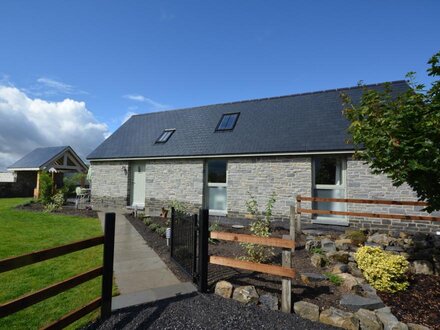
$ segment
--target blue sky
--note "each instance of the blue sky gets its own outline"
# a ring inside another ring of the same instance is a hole
[[[85,104],[98,123],[105,123],[109,132],[117,128],[128,113],[137,113],[334,88],[356,85],[359,80],[369,83],[403,79],[406,72],[416,71],[420,82],[429,83],[425,73],[427,59],[440,49],[440,32],[438,20],[440,1],[352,1],[81,1],[44,1],[1,0],[0,9],[0,84],[16,88],[31,99],[40,98],[48,102],[62,102],[66,97]]]

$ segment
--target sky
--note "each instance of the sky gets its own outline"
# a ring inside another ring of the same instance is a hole
[[[37,1],[1,0],[0,5],[0,170],[38,146],[71,145],[83,158],[133,114],[226,102],[353,86],[359,82],[374,83],[404,79],[408,71],[418,72],[417,81],[428,85],[432,81],[426,76],[427,60],[440,49],[439,1],[374,0],[294,1],[167,1],[41,0]]]

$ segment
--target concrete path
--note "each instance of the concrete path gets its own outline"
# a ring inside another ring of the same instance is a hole
[[[146,243],[142,237],[130,223],[123,214],[116,213],[115,236],[115,247],[114,270],[115,281],[121,295],[113,298],[113,309],[117,308],[121,308],[137,304],[155,301],[194,291],[196,289],[189,283],[181,283],[160,258]],[[102,226],[104,226],[104,212],[98,213]]]

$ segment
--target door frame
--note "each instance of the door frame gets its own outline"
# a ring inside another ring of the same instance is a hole
[[[145,207],[146,187],[146,163],[141,161],[134,161],[130,163],[130,206],[132,206]],[[135,197],[134,182],[135,172],[136,174],[135,167],[139,166],[143,167],[144,179],[143,199],[143,203],[135,203],[134,198]]]

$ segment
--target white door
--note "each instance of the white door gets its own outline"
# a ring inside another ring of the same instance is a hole
[[[136,206],[143,207],[145,206],[145,191],[146,185],[145,164],[136,162],[132,164],[131,173],[132,177],[131,184],[131,202],[132,206]]]

